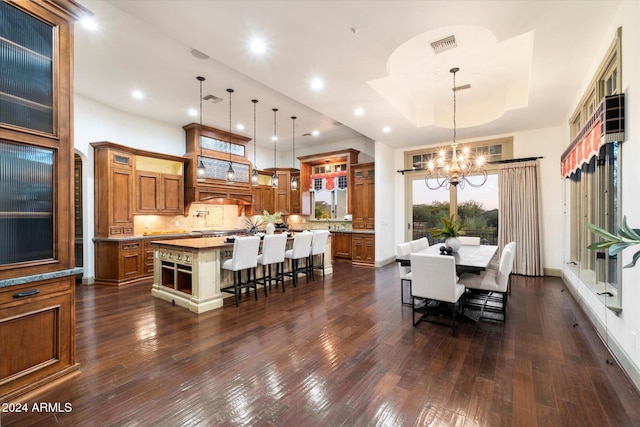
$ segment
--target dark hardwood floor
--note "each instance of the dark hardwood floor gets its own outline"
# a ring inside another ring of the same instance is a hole
[[[2,413],[1,426],[210,426],[261,425],[290,426],[446,425],[467,426],[640,426],[640,395],[617,365],[607,365],[608,351],[559,279],[513,276],[507,324],[494,322],[464,323],[455,338],[448,327],[423,322],[412,328],[410,307],[401,306],[398,273],[394,264],[376,270],[339,261],[332,275],[280,291],[273,291],[267,299],[261,292],[257,302],[245,296],[237,309],[231,297],[222,309],[198,315],[150,296],[150,286],[113,287],[77,286],[77,356],[82,374],[28,401],[28,413]],[[31,411],[32,404],[61,403],[58,413]]]

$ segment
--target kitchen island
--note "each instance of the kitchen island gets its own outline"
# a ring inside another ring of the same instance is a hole
[[[233,251],[233,243],[227,243],[225,237],[205,237],[170,240],[151,241],[154,248],[154,269],[152,291],[153,296],[175,304],[196,313],[200,313],[221,307],[223,303],[223,296],[220,289],[233,284],[233,276],[229,271],[220,269],[224,259],[231,258]],[[325,259],[324,274],[331,274],[333,270],[331,259],[331,239],[328,239],[325,251]],[[261,271],[258,267],[257,274],[261,278]],[[287,244],[291,244],[294,238],[290,238]]]

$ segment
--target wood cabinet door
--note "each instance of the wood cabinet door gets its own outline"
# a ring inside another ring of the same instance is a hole
[[[120,267],[119,270],[119,279],[124,280],[133,278],[144,275],[144,261],[142,241],[134,241],[122,242],[120,247],[119,260]]]
[[[133,209],[132,202],[133,180],[133,174],[131,169],[111,168],[110,177],[110,183],[111,197],[109,197],[110,202],[111,216],[110,226],[116,226],[121,225],[124,227],[128,226],[133,227]]]
[[[358,236],[353,236],[352,239],[352,260],[355,261],[362,261],[364,258],[364,247],[362,238]]]
[[[280,212],[285,215],[290,214],[290,173],[287,171],[277,171],[278,181],[278,186],[275,193],[275,212]]]
[[[352,255],[351,252],[352,248],[351,233],[334,233],[332,236],[334,245],[333,249],[334,257],[336,258],[351,259]]]
[[[161,178],[160,174],[152,172],[138,171],[136,174],[136,212],[143,214],[157,214],[161,209],[160,201]]]
[[[170,175],[166,174],[161,176],[162,181],[161,208],[164,213],[182,213],[184,209],[184,192],[183,177],[180,175]]]

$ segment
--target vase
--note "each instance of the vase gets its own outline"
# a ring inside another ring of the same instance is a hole
[[[270,235],[275,233],[275,225],[272,223],[268,223],[266,227],[266,234]]]
[[[450,247],[452,250],[452,252],[457,252],[460,248],[461,244],[459,239],[456,237],[450,237],[445,240],[445,245],[446,247]]]

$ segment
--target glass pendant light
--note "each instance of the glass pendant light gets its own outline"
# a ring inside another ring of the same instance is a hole
[[[277,117],[276,119],[278,109],[276,108],[271,109],[274,113],[274,133],[272,138],[274,142],[274,171],[271,182],[273,188],[274,187],[275,188],[279,186],[279,181],[276,168],[277,167],[276,163],[277,143]]]
[[[231,141],[232,129],[232,93],[235,91],[232,89],[226,89],[229,94],[229,167],[226,174],[226,181],[231,182],[235,181],[235,172],[233,169],[232,164],[231,149],[232,145]]]
[[[295,169],[295,159],[296,161],[295,152],[295,121],[297,117],[295,116],[291,116],[292,122],[293,143],[292,156],[292,168]],[[297,190],[298,186],[298,180],[297,176],[293,175],[291,177],[291,181],[290,186],[291,190]]]
[[[197,80],[199,81],[200,89],[200,117],[199,140],[199,153],[198,164],[196,170],[196,174],[198,179],[204,178],[206,173],[206,169],[202,161],[202,101],[202,83],[205,79],[205,77],[197,76]]]
[[[253,170],[251,178],[251,182],[252,186],[259,186],[259,176],[257,167],[256,156],[256,106],[259,101],[256,99],[252,99],[251,101],[253,104],[253,119],[254,123],[253,128],[253,141],[254,155]]]

